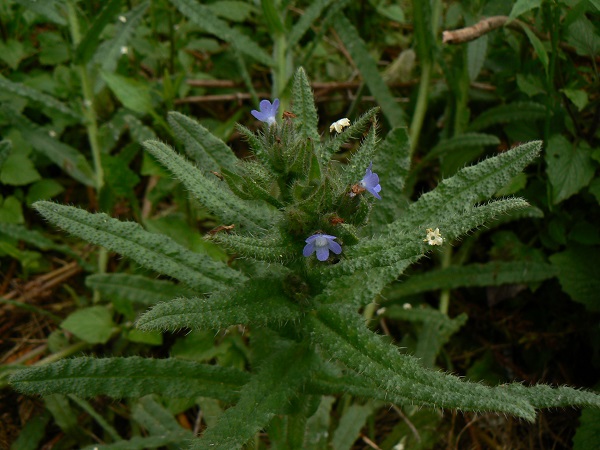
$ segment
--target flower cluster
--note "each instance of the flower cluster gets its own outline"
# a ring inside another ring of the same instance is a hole
[[[334,128],[337,133],[341,133],[344,127],[346,127],[350,126],[350,122],[348,118],[343,118],[331,124],[330,128],[330,132],[333,132]]]

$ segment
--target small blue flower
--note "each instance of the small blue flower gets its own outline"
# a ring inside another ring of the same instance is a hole
[[[372,161],[366,171],[364,178],[358,183],[360,187],[365,189],[373,195],[377,199],[381,200],[379,193],[381,191],[381,187],[379,183],[379,176],[375,173],[372,172]]]
[[[308,257],[314,252],[316,251],[316,256],[319,261],[324,261],[328,259],[330,250],[331,251],[336,254],[340,254],[342,250],[341,246],[333,240],[337,238],[335,236],[318,233],[307,238],[305,242],[307,243],[303,250],[303,256]]]
[[[269,100],[262,100],[259,105],[261,111],[253,110],[252,109],[251,113],[255,118],[270,125],[275,124],[276,122],[276,117],[279,106],[279,99],[275,99],[272,104]]]

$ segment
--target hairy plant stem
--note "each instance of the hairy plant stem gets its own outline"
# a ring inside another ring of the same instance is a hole
[[[440,294],[439,305],[439,311],[444,314],[448,315],[449,304],[450,300],[450,289],[443,289]],[[442,253],[441,268],[442,270],[450,267],[452,260],[452,247],[449,245],[444,245]]]

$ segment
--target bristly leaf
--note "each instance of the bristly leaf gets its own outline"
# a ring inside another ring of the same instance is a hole
[[[242,388],[239,402],[233,407],[226,410],[214,427],[208,428],[200,440],[193,442],[191,448],[197,450],[229,450],[239,448],[253,437],[255,433],[268,424],[269,420],[276,414],[283,412],[283,408],[296,396],[303,383],[311,378],[312,373],[318,365],[318,361],[313,351],[301,344],[292,344],[272,354],[267,360],[262,363],[259,373],[252,377],[251,381]]]
[[[268,323],[283,323],[300,320],[301,310],[287,297],[279,280],[271,278],[267,279],[257,278],[236,287],[216,293],[208,298],[180,298],[158,304],[140,317],[137,323],[137,327],[143,330],[165,330],[176,331],[182,328],[199,329],[221,329],[232,325],[245,324],[264,325]]]
[[[249,36],[241,33],[237,28],[230,27],[226,22],[217,17],[211,9],[205,5],[201,4],[195,0],[169,0],[184,16],[188,17],[191,21],[207,32],[235,46],[237,50],[256,61],[268,66],[273,66],[273,59]]]
[[[235,170],[237,158],[231,149],[220,139],[215,136],[208,130],[195,120],[180,113],[173,111],[168,114],[168,120],[177,138],[184,144],[186,153],[189,157],[197,163],[202,171],[219,171],[223,168],[231,170]]]
[[[229,402],[237,400],[240,387],[248,382],[249,377],[247,373],[235,369],[172,358],[168,359],[154,359],[137,357],[117,358],[101,358],[82,357],[67,359],[43,366],[26,368],[15,373],[10,377],[10,382],[18,391],[28,394],[44,395],[53,393],[72,394],[85,398],[104,395],[114,398],[139,397],[150,394],[159,394],[166,397],[178,398],[204,396]]]
[[[369,52],[368,48],[356,29],[342,12],[334,18],[333,24],[342,41],[355,62],[366,84],[380,106],[385,117],[392,127],[405,125],[405,117],[404,112],[395,101],[393,96],[380,74],[375,61]]]
[[[347,128],[340,133],[338,133],[331,139],[326,140],[317,151],[319,157],[322,162],[325,163],[330,160],[333,155],[345,144],[349,142],[350,140],[362,137],[369,124],[373,122],[376,115],[380,109],[375,107],[366,112]]]
[[[394,285],[385,291],[385,298],[395,299],[424,292],[441,289],[455,289],[461,287],[467,287],[478,286],[482,287],[509,284],[536,283],[556,276],[557,270],[550,264],[540,262],[520,261],[494,261],[484,264],[471,264],[464,266],[451,266],[446,268],[415,275]]]
[[[291,261],[297,258],[301,249],[295,248],[290,242],[283,239],[277,229],[266,234],[266,237],[260,238],[249,236],[244,236],[236,234],[220,233],[215,234],[211,239],[221,245],[228,249],[231,253],[261,261],[283,263]]]
[[[532,421],[535,417],[535,410],[528,400],[519,395],[510,395],[498,388],[488,388],[481,384],[464,382],[457,377],[425,369],[420,365],[416,359],[407,355],[401,355],[395,347],[383,342],[379,336],[373,334],[366,326],[364,320],[350,308],[341,308],[337,306],[321,306],[316,315],[306,316],[314,331],[311,335],[326,353],[342,362],[361,376],[369,379],[379,387],[411,403],[435,407],[454,408],[470,411],[494,411],[507,413]]]
[[[421,196],[418,201],[411,205],[405,215],[388,226],[389,231],[393,233],[402,230],[411,231],[425,224],[429,227],[437,227],[436,223],[441,223],[444,219],[457,218],[457,212],[468,208],[476,202],[489,198],[507,183],[539,154],[542,145],[541,141],[533,141],[521,145],[497,156],[488,159],[474,166],[467,167],[461,170],[452,177],[443,181],[433,190]]]
[[[166,236],[147,232],[138,223],[118,221],[105,214],[92,214],[78,208],[42,201],[34,203],[33,207],[49,221],[68,232],[94,244],[103,246],[110,250],[128,257],[145,267],[180,280],[200,293],[210,292],[222,289],[227,283],[244,281],[244,276],[222,263],[215,261],[208,256],[187,250]]]
[[[539,120],[545,117],[547,113],[546,106],[539,103],[529,102],[514,102],[509,104],[497,106],[486,111],[477,117],[469,126],[469,130],[474,131],[485,129],[492,125],[500,123],[506,123],[527,121],[528,122]]]
[[[245,202],[233,195],[226,184],[206,177],[203,173],[175,152],[167,145],[157,141],[148,141],[144,143],[144,147],[178,178],[197,200],[225,223],[240,225],[250,230],[268,229],[273,222],[273,212],[263,204],[257,203]]]
[[[299,128],[301,135],[308,139],[313,139],[315,142],[319,142],[318,122],[318,118],[311,87],[305,72],[303,68],[299,68],[296,72],[294,79],[292,94],[293,103],[292,106],[292,112],[297,116],[295,122]]]
[[[349,185],[357,183],[364,177],[366,169],[368,168],[373,159],[376,149],[378,141],[377,138],[377,128],[375,122],[367,135],[361,143],[359,148],[351,157],[348,163],[343,168],[343,174],[342,179],[344,183]]]

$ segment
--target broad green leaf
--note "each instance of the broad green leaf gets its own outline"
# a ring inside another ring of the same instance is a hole
[[[556,268],[549,264],[536,262],[516,261],[508,262],[496,261],[484,264],[472,264],[464,266],[451,266],[447,268],[435,270],[412,276],[390,287],[385,293],[385,297],[391,300],[433,290],[477,286],[481,287],[490,286],[499,286],[504,284],[531,283],[542,281],[556,276]]]
[[[511,11],[509,15],[510,19],[514,19],[518,17],[526,12],[541,6],[542,0],[517,0],[514,4]]]
[[[152,279],[148,277],[123,273],[105,273],[103,274],[94,274],[87,277],[85,282],[87,286],[100,292],[107,298],[122,298],[138,304],[149,306],[153,305],[161,301],[166,301],[181,296],[194,294],[191,290],[182,285],[178,285],[170,281],[164,280]]]
[[[546,72],[548,71],[549,57],[543,43],[542,42],[527,25],[523,25],[522,27],[536,52],[540,61],[542,64]]]
[[[20,186],[30,184],[41,179],[41,176],[28,156],[22,153],[12,153],[5,160],[0,171],[0,183],[7,185]]]
[[[489,127],[496,124],[503,124],[515,122],[529,122],[541,119],[546,117],[547,111],[546,106],[538,103],[528,102],[514,102],[505,105],[501,105],[490,109],[486,111],[473,120],[469,126],[470,131],[478,131]]]
[[[21,83],[14,82],[0,76],[0,89],[17,95],[30,101],[35,105],[47,110],[52,113],[56,112],[72,119],[81,120],[81,116],[66,105],[53,97],[38,90]]]
[[[562,135],[554,135],[549,139],[546,150],[545,159],[547,166],[548,177],[552,188],[552,200],[553,204],[557,204],[580,191],[583,187],[587,186],[594,176],[595,170],[590,157],[590,151],[582,145],[577,145],[568,141],[566,137]]]
[[[157,304],[138,319],[136,326],[143,330],[178,330],[184,327],[194,330],[209,329],[220,329],[239,324],[247,325],[254,324],[261,326],[271,322],[277,323],[300,320],[301,312],[298,308],[287,296],[284,292],[280,282],[275,279],[269,279],[257,278],[237,287],[214,294],[208,298],[178,298],[170,301]]]
[[[566,39],[568,43],[575,47],[577,53],[583,56],[590,56],[597,55],[600,50],[600,37],[593,23],[585,15],[581,15],[575,22],[568,27],[566,35]]]
[[[467,67],[470,81],[475,81],[480,72],[483,67],[487,53],[488,43],[488,35],[486,34],[467,44]]]
[[[22,209],[22,204],[16,197],[11,195],[4,198],[0,197],[0,223],[11,224],[22,224],[25,222]]]
[[[105,306],[93,306],[86,308],[80,309],[69,315],[61,324],[62,328],[72,333],[79,338],[91,344],[106,344],[116,329],[111,314]]]
[[[370,54],[365,42],[359,35],[356,29],[348,19],[343,14],[339,14],[334,20],[334,27],[357,66],[365,82],[378,104],[381,108],[384,115],[392,127],[404,125],[406,121],[404,112],[396,102],[388,87],[385,83],[378,69],[375,61]]]
[[[153,393],[172,398],[201,396],[215,398],[228,402],[235,401],[238,397],[239,388],[249,380],[248,374],[234,369],[171,358],[163,359],[134,357],[120,358],[102,358],[81,357],[64,360],[51,364],[20,370],[11,376],[10,382],[13,387],[22,393],[44,395],[54,393],[73,394],[85,398],[104,395],[114,398],[137,398]]]
[[[589,101],[587,92],[582,89],[572,89],[566,88],[560,90],[577,108],[581,112],[587,105]]]
[[[186,153],[189,157],[197,163],[202,171],[219,171],[223,168],[233,171],[236,171],[236,164],[238,160],[232,150],[220,139],[215,136],[208,130],[196,121],[178,112],[170,112],[168,118],[169,123],[173,129],[176,136],[184,145]]]
[[[124,106],[132,110],[141,114],[148,114],[153,110],[152,101],[148,84],[143,82],[139,81],[113,73],[102,71],[101,76],[115,95]]]
[[[596,263],[598,247],[590,246],[583,247],[579,246],[570,246],[566,251],[552,255],[549,260],[555,267],[559,281],[563,290],[575,301],[584,305],[589,311],[600,311],[600,298],[597,296],[600,291],[600,266]]]
[[[172,435],[180,445],[184,445],[184,441],[192,439],[193,435],[190,430],[183,429],[169,411],[151,396],[145,396],[138,400],[134,405],[132,409],[132,419],[148,431],[151,436]]]
[[[0,141],[0,171],[1,171],[7,159],[11,153],[12,147],[12,141],[8,140],[9,139],[5,139]]]
[[[272,223],[272,214],[268,208],[257,203],[245,202],[232,194],[225,183],[207,177],[199,170],[175,152],[169,146],[157,141],[146,141],[143,146],[182,183],[199,202],[222,220],[226,225],[235,224],[251,230],[269,228]]]
[[[482,133],[470,132],[468,133],[460,134],[441,141],[427,153],[423,159],[423,161],[427,161],[437,157],[443,156],[449,153],[460,152],[465,149],[470,148],[477,148],[485,146],[496,146],[500,144],[500,140],[494,135]]]
[[[43,179],[34,183],[29,189],[27,193],[26,200],[27,204],[30,205],[36,201],[43,200],[48,200],[58,195],[64,191],[64,187],[54,179]]]
[[[173,5],[175,5],[180,12],[203,30],[233,45],[239,51],[250,58],[267,66],[273,66],[273,59],[250,37],[231,27],[224,21],[218,18],[212,10],[207,6],[199,3],[195,0],[170,0]]]
[[[23,43],[15,39],[9,39],[5,41],[4,40],[0,41],[0,60],[4,61],[12,70],[16,70],[22,60],[28,56],[24,47]]]
[[[586,450],[594,448],[600,440],[600,410],[593,408],[584,408],[579,419],[579,425],[573,438],[573,450]],[[600,10],[600,1],[597,8]]]
[[[145,232],[138,223],[118,221],[105,214],[92,214],[78,208],[59,205],[48,202],[37,202],[32,206],[48,220],[68,232],[97,245],[101,245],[132,259],[144,267],[154,270],[180,280],[200,293],[210,292],[221,289],[225,284],[243,281],[244,276],[222,263],[216,262],[207,256],[189,251],[166,236]]]

